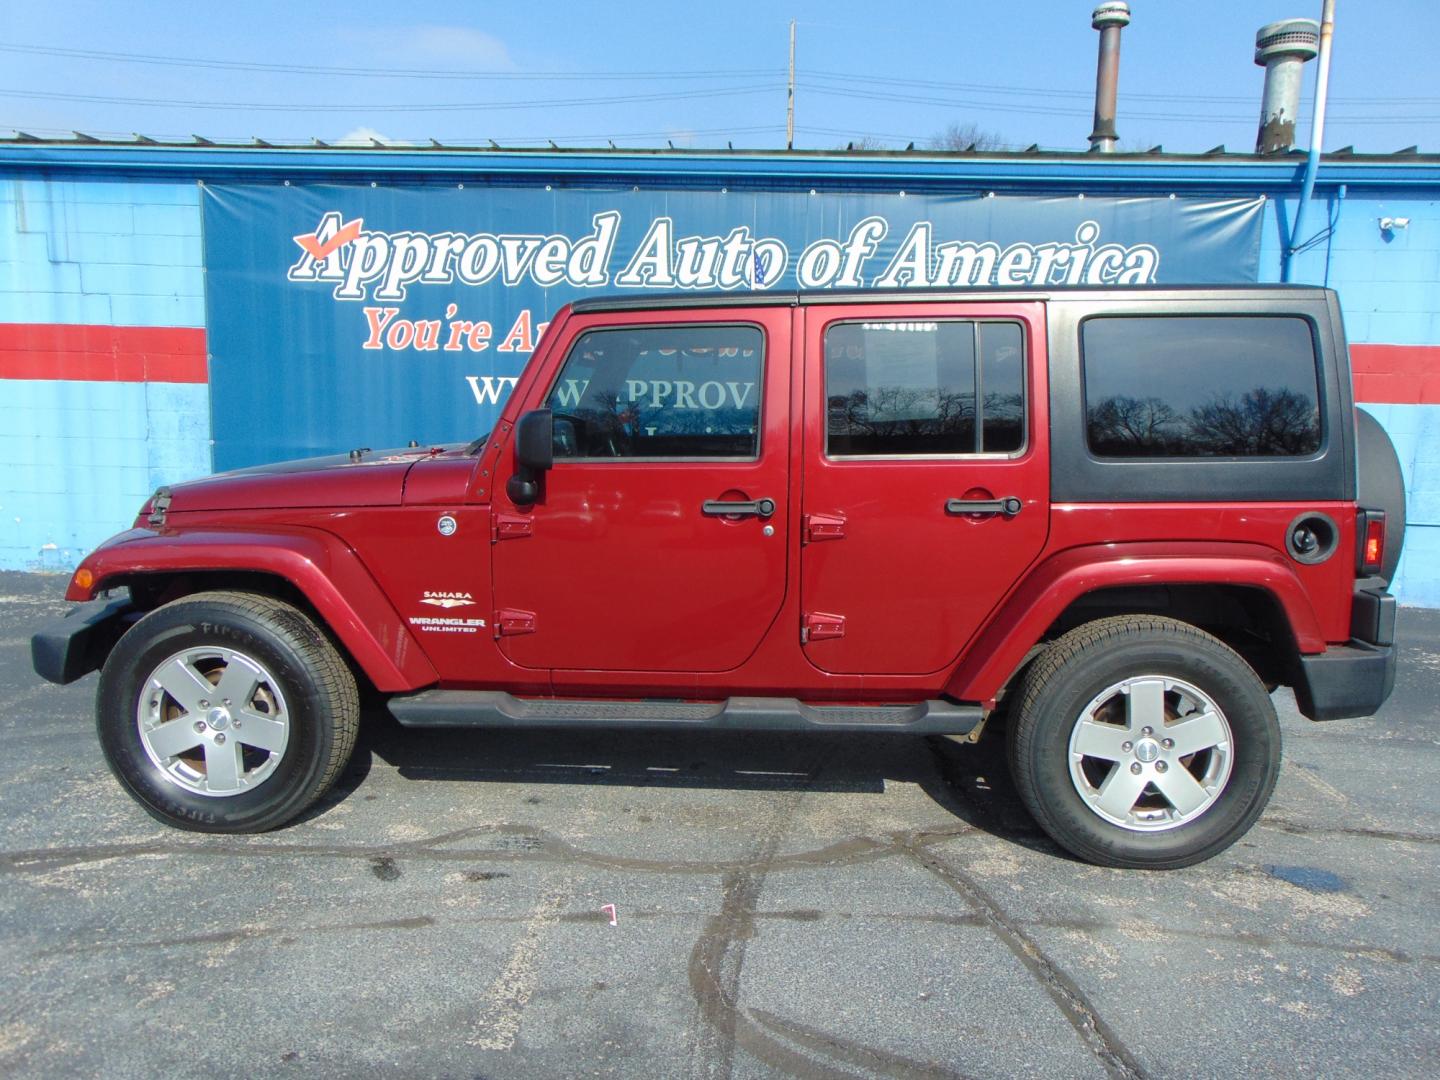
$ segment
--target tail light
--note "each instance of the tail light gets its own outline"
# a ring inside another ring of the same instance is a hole
[[[1385,511],[1361,509],[1357,513],[1357,573],[1362,576],[1376,575],[1381,572],[1384,560],[1386,516]]]

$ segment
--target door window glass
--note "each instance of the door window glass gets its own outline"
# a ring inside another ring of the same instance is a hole
[[[912,321],[837,323],[824,335],[827,414],[827,452],[832,456],[943,455],[1016,452],[1024,445],[1024,357],[1022,328],[1016,322]]]
[[[762,331],[752,325],[700,326],[676,325],[588,331],[576,340],[546,403],[555,415],[555,458],[613,458],[678,459],[711,458],[753,459],[758,456],[762,387]]]

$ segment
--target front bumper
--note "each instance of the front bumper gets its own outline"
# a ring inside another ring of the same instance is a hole
[[[31,637],[32,666],[38,675],[54,684],[68,684],[101,667],[110,650],[138,614],[128,598],[102,600],[78,604],[63,616],[53,620]]]

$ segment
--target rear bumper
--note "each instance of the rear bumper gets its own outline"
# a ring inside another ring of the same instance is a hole
[[[99,600],[78,604],[63,616],[50,622],[31,638],[32,664],[37,674],[54,684],[68,684],[99,668],[115,643],[127,627],[135,614],[129,599]]]
[[[1352,638],[1349,644],[1330,647],[1325,653],[1300,657],[1300,669],[1294,690],[1301,712],[1314,721],[1368,716],[1377,711],[1389,696],[1393,688],[1396,670],[1396,652],[1393,644],[1396,615],[1395,598],[1383,590],[1383,584],[1366,580],[1357,587],[1352,618]]]
[[[1328,720],[1369,716],[1376,712],[1389,696],[1393,688],[1396,669],[1396,653],[1393,645],[1376,645],[1353,639],[1348,645],[1330,647],[1324,654],[1301,657],[1301,673],[1294,689],[1300,711],[1312,720]]]

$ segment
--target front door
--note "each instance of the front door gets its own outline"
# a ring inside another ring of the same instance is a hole
[[[750,657],[777,616],[785,591],[790,509],[787,502],[790,436],[790,308],[768,307],[743,311],[719,309],[648,313],[642,326],[630,315],[583,314],[567,321],[558,363],[525,407],[549,406],[554,413],[555,459],[534,507],[515,507],[503,496],[509,454],[497,477],[494,589],[501,649],[523,667],[614,671],[727,672]]]
[[[922,674],[946,669],[1044,545],[1048,530],[1048,426],[1043,305],[978,303],[894,305],[809,306],[805,310],[805,423],[802,556],[802,641],[809,661],[833,673]]]

